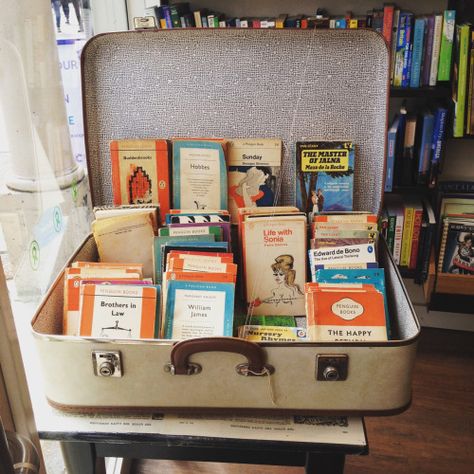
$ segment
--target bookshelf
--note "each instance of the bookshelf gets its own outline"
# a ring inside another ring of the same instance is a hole
[[[358,2],[347,0],[340,0],[316,5],[308,0],[295,0],[291,2],[284,0],[262,0],[258,2],[251,0],[230,0],[224,4],[215,0],[202,0],[190,3],[192,10],[207,9],[223,13],[229,17],[276,17],[283,13],[290,15],[304,14],[305,16],[314,15],[316,8],[324,9],[331,16],[342,15],[351,10],[355,16],[364,16],[368,10],[383,8],[384,1],[380,0],[365,0]],[[454,320],[451,315],[452,310],[462,310],[465,306],[456,303],[464,300],[458,295],[460,284],[468,292],[474,293],[473,289],[465,284],[466,277],[458,279],[452,276],[447,280],[442,276],[438,282],[433,274],[424,286],[416,289],[426,295],[433,289],[433,301],[428,305],[425,298],[424,307],[426,311],[437,311],[437,320],[443,320],[442,314],[446,313],[446,325],[441,326],[460,330],[470,325],[462,324],[460,328],[455,324],[452,328],[449,322]],[[390,101],[389,124],[399,104],[403,102],[416,108],[438,101],[449,103],[451,109],[452,84],[448,81],[439,83],[435,87],[406,88],[390,87]],[[452,9],[456,10],[456,22],[471,21],[474,25],[474,5],[466,0],[423,0],[419,1],[409,0],[393,2],[399,9],[412,11],[416,15],[426,14]],[[473,140],[474,136],[467,136],[460,138],[453,138],[448,135],[443,151],[444,172],[456,166],[456,160],[459,154],[470,155],[474,153]],[[427,187],[413,186],[398,187],[395,191],[404,194],[410,193],[425,196],[433,195],[433,190]],[[465,173],[460,167],[458,175],[466,179]],[[414,276],[409,272],[403,272],[405,277]],[[471,300],[469,306],[474,308]]]

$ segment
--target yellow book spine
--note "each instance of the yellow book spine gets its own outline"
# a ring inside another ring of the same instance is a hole
[[[406,207],[404,215],[404,224],[402,238],[402,242],[400,262],[400,266],[408,266],[410,258],[412,242],[414,219],[414,208]]]

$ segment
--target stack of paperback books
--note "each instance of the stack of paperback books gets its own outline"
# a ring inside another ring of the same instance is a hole
[[[312,282],[305,284],[305,295],[308,337],[316,341],[366,341],[375,340],[382,341],[388,339],[388,314],[385,296],[385,282],[383,269],[378,268],[376,249],[378,233],[376,215],[364,213],[346,213],[321,215],[315,216],[312,226],[311,248],[309,254]]]
[[[170,339],[183,339],[210,336],[232,336],[233,332],[234,296],[237,273],[237,265],[233,263],[233,255],[230,251],[230,214],[225,210],[203,213],[181,210],[172,211],[164,217],[168,225],[159,229],[159,236],[155,238],[154,249],[155,281],[162,282],[163,293],[162,310],[163,317],[160,322],[160,337]]]

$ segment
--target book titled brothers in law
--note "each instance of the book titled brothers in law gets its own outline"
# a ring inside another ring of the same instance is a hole
[[[297,174],[296,178],[297,186],[296,204],[299,209],[311,216],[323,212],[334,211],[332,212],[349,211],[353,210],[353,182],[355,153],[354,144],[349,141],[306,141],[296,143],[296,154]]]

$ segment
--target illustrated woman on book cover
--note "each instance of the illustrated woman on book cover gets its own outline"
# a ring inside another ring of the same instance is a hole
[[[457,250],[453,256],[449,270],[449,273],[474,274],[474,252],[473,243],[474,235],[468,233],[459,239],[458,243]]]
[[[271,173],[266,173],[263,169],[255,167],[247,168],[245,173],[239,173],[243,176],[236,185],[230,187],[229,192],[238,207],[257,207],[257,200],[259,206],[272,205],[273,203],[273,191],[267,184],[267,180],[271,177]]]
[[[258,299],[253,302],[254,306],[266,303],[278,306],[280,303],[292,305],[295,300],[303,294],[298,284],[295,282],[296,278],[296,271],[293,269],[294,259],[292,255],[279,255],[275,260],[271,267],[276,285],[271,290],[271,296],[267,297],[262,300]]]

